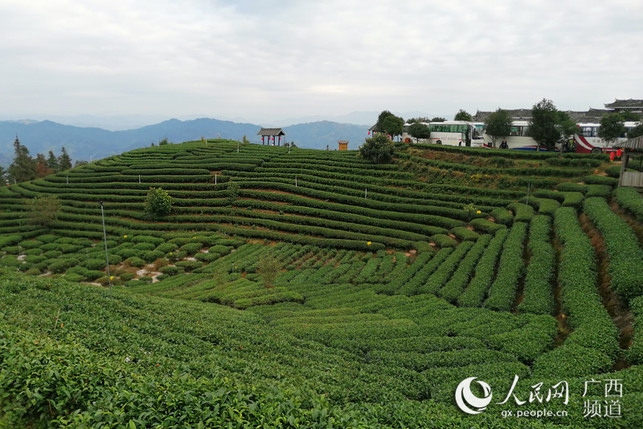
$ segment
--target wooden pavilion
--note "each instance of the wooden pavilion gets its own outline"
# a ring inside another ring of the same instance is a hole
[[[280,146],[282,136],[285,136],[285,134],[281,128],[261,128],[257,135],[260,135],[262,138],[262,144],[268,144],[276,145]]]

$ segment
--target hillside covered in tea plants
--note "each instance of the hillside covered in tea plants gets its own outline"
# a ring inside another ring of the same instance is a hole
[[[618,169],[603,155],[536,153],[416,145],[398,147],[391,164],[372,164],[349,152],[290,149],[217,140],[158,146],[129,152],[44,178],[0,188],[0,422],[9,426],[52,426],[303,427],[636,427],[641,425],[643,340],[640,328],[643,309],[642,196],[634,189],[616,189]],[[466,377],[476,377],[493,387],[493,402],[479,415],[464,414],[454,403],[456,388]],[[162,189],[171,197],[171,213],[162,216],[146,211],[149,188]],[[508,411],[535,412],[544,408],[568,414],[526,418],[502,417]],[[568,401],[560,397],[561,381],[567,384]]]

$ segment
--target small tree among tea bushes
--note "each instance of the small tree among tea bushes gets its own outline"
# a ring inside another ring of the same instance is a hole
[[[164,189],[160,188],[151,188],[147,195],[145,209],[146,213],[152,216],[163,216],[167,215],[171,212],[172,208],[172,199],[170,195]]]

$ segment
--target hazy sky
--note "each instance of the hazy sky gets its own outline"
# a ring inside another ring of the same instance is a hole
[[[27,0],[0,0],[0,119],[22,117],[80,115],[140,115],[187,118],[200,116],[241,119],[256,123],[310,115],[332,116],[357,111],[421,112],[451,117],[461,108],[469,111],[529,107],[543,98],[551,99],[560,110],[582,110],[592,107],[600,108],[617,98],[643,98],[643,0],[419,0],[415,1],[363,0],[153,0]]]

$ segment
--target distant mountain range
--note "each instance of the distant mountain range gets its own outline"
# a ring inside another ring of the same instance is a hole
[[[14,156],[13,143],[17,135],[22,145],[28,148],[32,156],[42,152],[46,157],[49,150],[59,155],[63,146],[74,161],[81,160],[91,161],[142,147],[146,147],[165,139],[176,143],[193,140],[198,140],[202,137],[242,140],[244,136],[251,142],[261,143],[261,138],[257,134],[261,126],[248,123],[240,123],[204,118],[184,121],[173,119],[131,130],[113,131],[92,127],[81,127],[65,125],[47,120],[41,121],[0,121],[0,165],[6,166],[10,164]],[[368,126],[338,123],[329,121],[318,121],[284,127],[285,141],[293,142],[299,147],[319,149],[337,149],[337,140],[350,140],[349,149],[357,149],[367,136]]]

